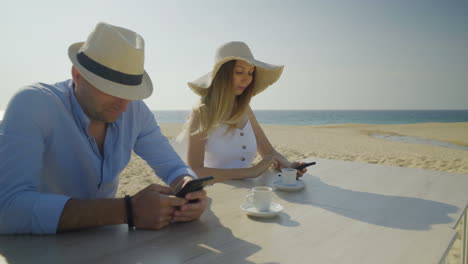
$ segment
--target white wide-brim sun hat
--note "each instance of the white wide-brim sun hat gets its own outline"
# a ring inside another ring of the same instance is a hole
[[[233,41],[224,44],[217,49],[215,56],[215,64],[212,71],[191,82],[188,82],[188,86],[197,94],[204,97],[208,92],[208,88],[211,86],[212,82],[221,66],[225,63],[232,60],[243,60],[255,66],[255,79],[253,95],[255,95],[265,90],[269,86],[276,82],[282,74],[284,66],[282,65],[273,65],[255,59],[249,47],[243,42],[237,41]]]
[[[139,100],[147,98],[152,94],[153,88],[152,82],[148,74],[144,69],[144,40],[140,35],[130,30],[105,23],[98,23],[94,31],[90,34],[85,42],[80,42],[72,44],[68,50],[68,54],[71,61],[82,77],[99,90],[110,95],[121,98],[131,100]]]

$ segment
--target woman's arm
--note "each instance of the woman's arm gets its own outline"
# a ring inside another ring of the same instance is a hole
[[[193,132],[197,130],[200,125],[198,117],[192,113],[192,116],[189,131],[188,139],[187,162],[190,167],[196,172],[199,177],[212,176],[214,177],[213,183],[231,179],[253,178],[258,176],[270,167],[273,161],[271,155],[265,158],[255,166],[250,168],[230,169],[226,169],[210,168],[204,167],[206,135],[201,133],[196,135],[192,135]]]
[[[291,162],[281,154],[275,150],[273,146],[272,146],[258,122],[252,110],[249,105],[247,110],[247,114],[250,121],[256,137],[258,150],[261,156],[264,157],[270,155],[273,159],[275,164],[275,168],[280,169],[286,167],[290,167],[294,168],[304,163],[301,162]],[[302,174],[306,172],[306,169],[305,169],[301,171],[300,170],[299,175],[302,176]]]
[[[262,157],[269,156],[267,155],[272,155],[274,159],[281,160],[284,165],[289,165],[290,162],[282,155],[276,151],[269,141],[260,125],[259,124],[252,110],[249,106],[247,110],[247,114],[250,121],[256,137],[257,145],[259,153]]]

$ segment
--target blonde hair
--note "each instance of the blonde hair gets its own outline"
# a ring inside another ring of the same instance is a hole
[[[214,129],[220,125],[224,124],[229,126],[228,132],[235,128],[237,124],[243,117],[253,95],[255,79],[255,72],[254,70],[252,81],[249,86],[245,89],[241,95],[235,96],[232,84],[234,69],[236,60],[232,60],[225,63],[221,66],[208,89],[208,93],[200,98],[200,103],[194,107],[193,111],[188,123],[191,123],[195,117],[198,117],[199,123],[198,128],[191,131],[192,136],[203,133],[207,135]]]

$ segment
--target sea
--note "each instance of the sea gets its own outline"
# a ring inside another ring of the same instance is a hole
[[[254,112],[260,124],[285,125],[294,125],[298,126],[313,125],[340,124],[352,123],[359,124],[409,124],[433,122],[447,123],[458,122],[468,122],[468,110],[256,110]],[[372,134],[373,137],[393,141],[416,144],[425,144],[468,151],[468,146],[460,145],[429,139],[414,137],[396,135],[378,134]],[[187,110],[181,110],[177,111],[153,111],[157,121],[162,124],[165,123],[184,123],[191,112]]]
[[[255,110],[254,112],[260,124],[285,125],[315,125],[338,124],[348,123],[367,124],[406,124],[436,122],[468,122],[468,110]],[[166,110],[162,111],[153,111],[158,123],[184,123],[190,112],[189,110]]]
[[[468,110],[256,110],[254,112],[260,124],[285,125],[294,125],[298,126],[313,125],[340,124],[352,123],[359,124],[408,124],[434,122],[448,123],[457,122],[468,122]],[[371,136],[382,139],[407,143],[420,144],[426,144],[468,151],[468,146],[460,145],[429,139],[395,135],[377,134]],[[169,123],[185,123],[190,113],[190,110],[160,110],[152,112],[159,124]],[[0,125],[4,112],[0,109]]]
[[[407,124],[433,122],[468,122],[468,110],[255,110],[254,112],[260,124],[285,125],[315,125],[338,124],[348,123],[365,124]],[[153,112],[158,123],[184,123],[190,114],[190,110],[158,110]],[[0,109],[0,121],[2,120],[4,111]]]

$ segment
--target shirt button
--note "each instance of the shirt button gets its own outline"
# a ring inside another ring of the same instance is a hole
[[[241,157],[241,161],[245,161],[245,157]]]
[[[242,148],[245,149],[248,147],[245,145],[243,145]]]
[[[244,132],[242,132],[241,131],[240,136],[244,136]]]

